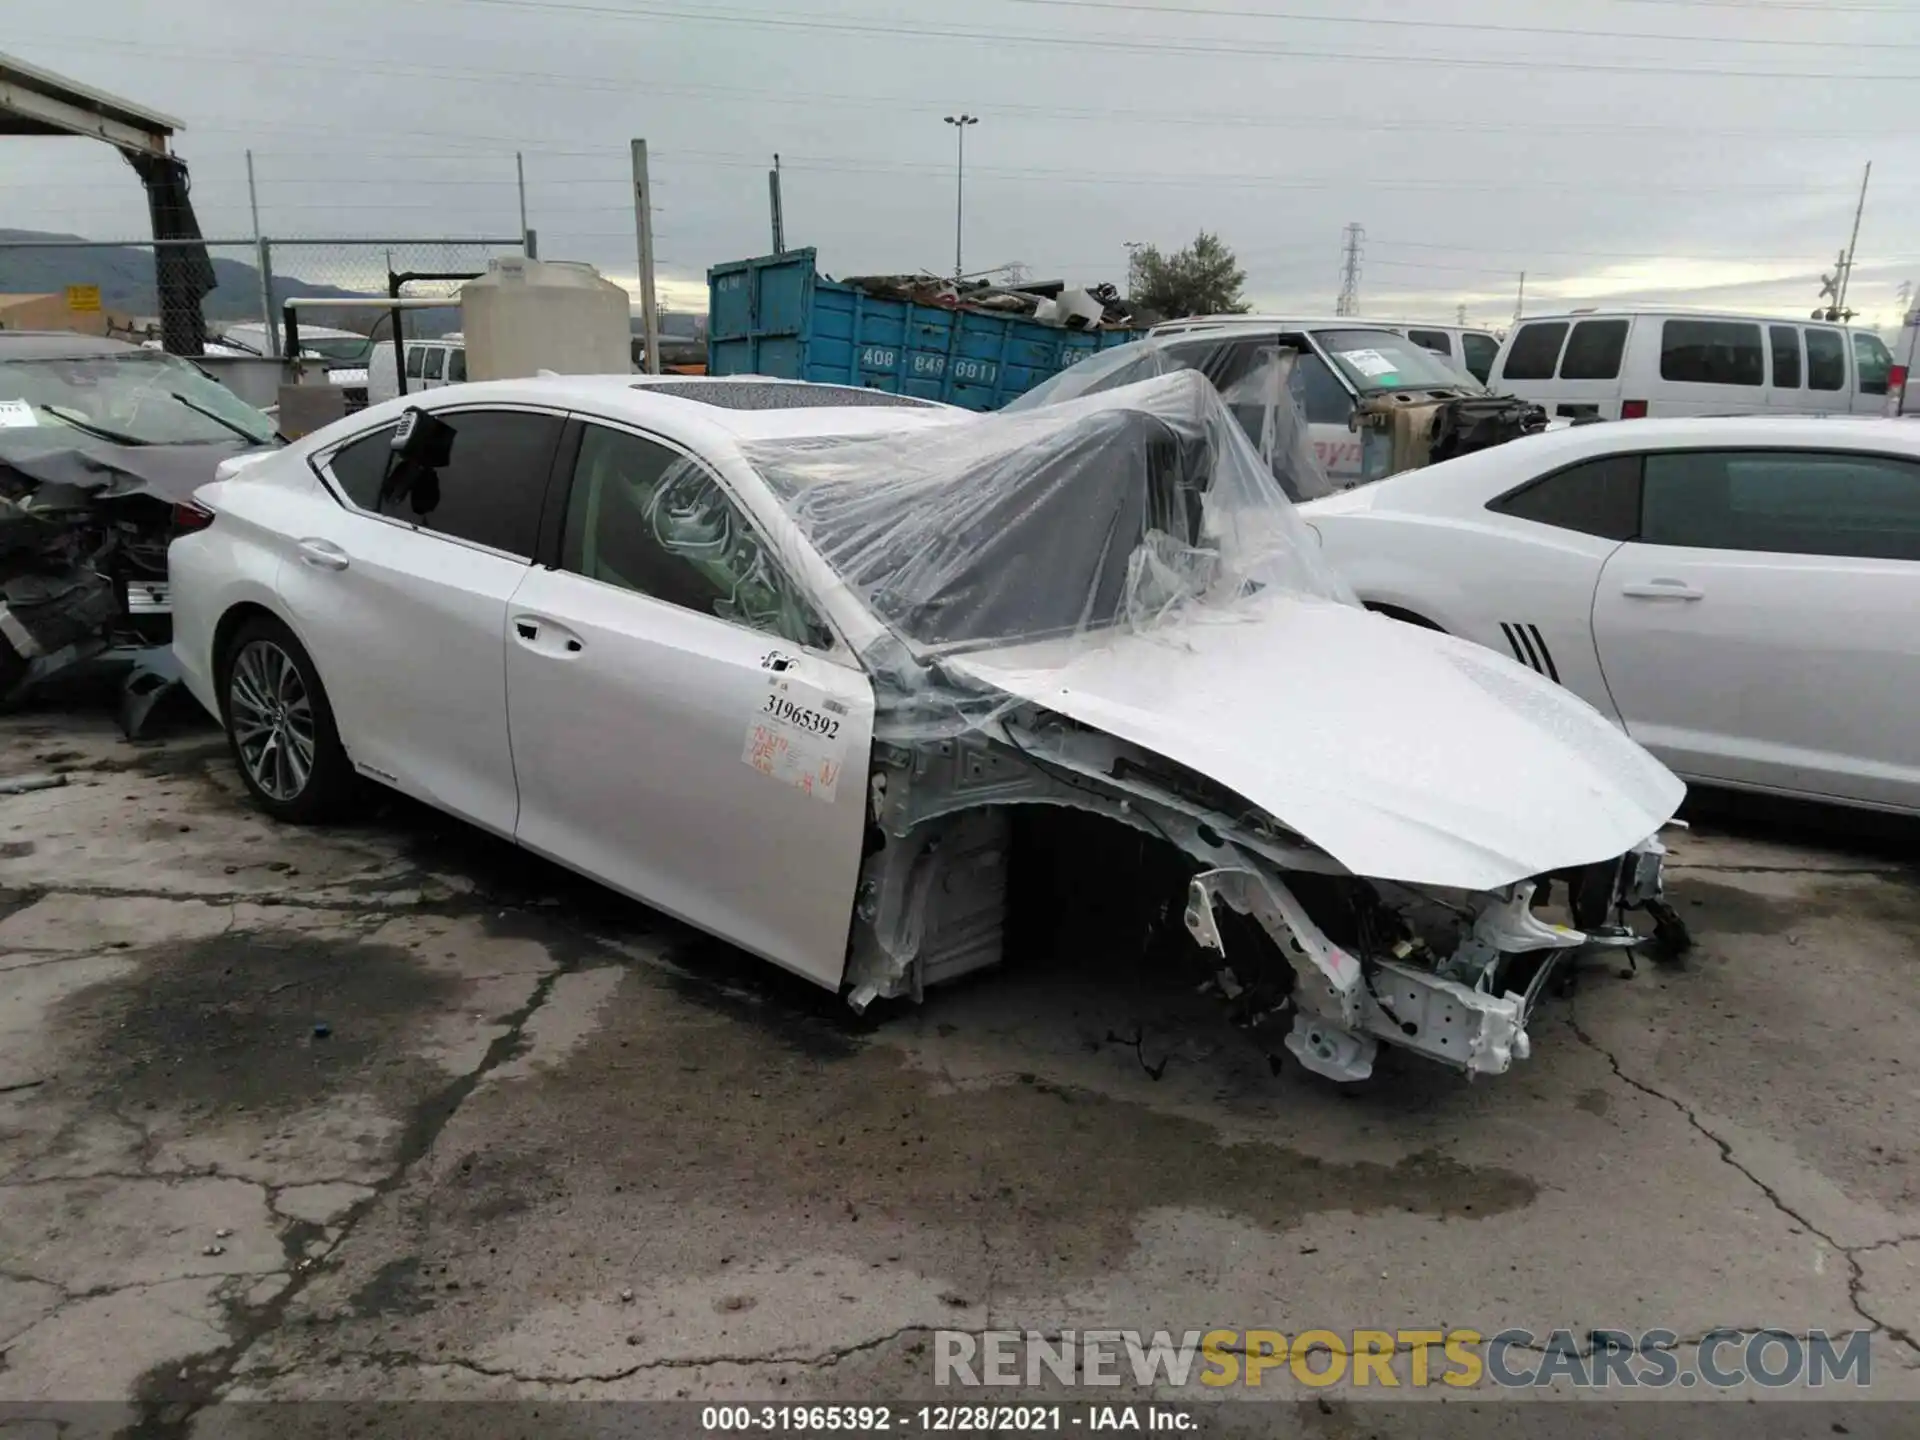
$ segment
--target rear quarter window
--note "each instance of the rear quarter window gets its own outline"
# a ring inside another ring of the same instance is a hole
[[[389,424],[350,442],[334,453],[327,466],[337,486],[356,507],[370,511],[377,510],[379,490],[385,474],[395,425]]]
[[[1605,456],[1576,464],[1533,481],[1489,503],[1489,511],[1610,540],[1629,540],[1638,533],[1641,497],[1641,456]]]

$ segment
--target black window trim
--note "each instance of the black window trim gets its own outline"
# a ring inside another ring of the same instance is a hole
[[[1580,466],[1600,460],[1632,458],[1641,462],[1641,509],[1633,536],[1610,544],[1650,544],[1660,548],[1674,548],[1643,540],[1640,533],[1644,526],[1644,461],[1651,456],[1695,453],[1730,454],[1797,455],[1843,459],[1876,459],[1908,465],[1920,471],[1920,458],[1908,453],[1861,447],[1848,447],[1768,444],[1749,442],[1687,445],[1600,451],[1566,462],[1511,487],[1487,500],[1482,508],[1509,520],[1518,520],[1567,533],[1605,541],[1607,538],[1496,509],[1510,498]],[[1729,553],[1803,553],[1742,551]]]
[[[356,516],[388,524],[413,533],[529,566],[539,563],[538,555],[529,558],[395,516],[365,509],[354,502],[331,472],[331,461],[338,452],[398,423],[399,416],[394,414],[309,454],[308,463],[325,490],[343,509]],[[545,537],[546,514],[555,484],[555,465],[566,448],[569,413],[564,407],[514,402],[471,402],[441,406],[407,406],[431,411],[436,417],[475,412],[520,412],[559,418],[563,423],[543,491],[539,530],[536,534],[536,551]]]
[[[853,651],[818,594],[798,581],[773,548],[759,517],[713,461],[681,442],[630,420],[571,410],[558,448],[541,517],[541,556],[534,562],[544,568],[652,606],[662,606],[678,614],[699,617],[772,642],[797,645],[811,654],[852,660]],[[781,578],[800,596],[832,637],[832,645],[823,649],[787,639],[718,615],[689,608],[641,591],[562,568],[561,562],[574,471],[588,426],[597,426],[643,439],[695,463],[736,509],[770,553]]]

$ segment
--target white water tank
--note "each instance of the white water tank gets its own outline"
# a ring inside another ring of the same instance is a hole
[[[487,274],[464,284],[460,294],[469,381],[535,376],[541,369],[562,374],[631,373],[632,367],[629,293],[601,276],[590,264],[509,257],[492,261]]]

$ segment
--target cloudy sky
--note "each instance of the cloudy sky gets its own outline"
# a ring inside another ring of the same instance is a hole
[[[1127,241],[1176,246],[1211,228],[1239,252],[1261,308],[1328,311],[1339,285],[1343,225],[1364,225],[1363,312],[1492,322],[1510,318],[1522,269],[1528,310],[1615,300],[1805,312],[1848,234],[1864,163],[1874,163],[1851,298],[1874,322],[1894,323],[1898,283],[1920,277],[1920,0],[1121,0],[421,0],[0,0],[0,43],[20,58],[177,116],[206,233],[250,235],[244,152],[254,151],[263,229],[279,236],[509,236],[518,228],[514,151],[524,152],[529,215],[546,257],[586,259],[628,284],[636,271],[627,141],[644,135],[654,154],[657,250],[670,302],[703,309],[705,266],[769,250],[766,168],[782,156],[788,245],[813,245],[829,273],[952,269],[955,135],[942,116],[968,112],[964,254],[968,271],[1011,262],[1083,283],[1122,277]],[[120,239],[147,233],[141,193],[129,170],[99,144],[15,138],[0,145],[0,224]]]

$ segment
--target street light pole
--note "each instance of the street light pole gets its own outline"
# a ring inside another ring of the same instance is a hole
[[[963,114],[945,117],[945,123],[955,127],[957,142],[956,197],[956,246],[955,279],[957,284],[964,274],[962,248],[964,205],[964,135],[967,127],[979,123],[979,117]]]

